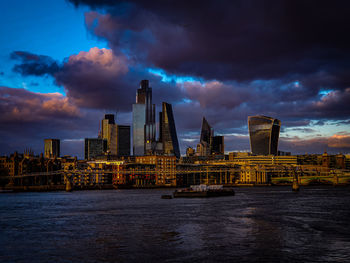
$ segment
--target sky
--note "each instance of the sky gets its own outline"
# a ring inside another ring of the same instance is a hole
[[[172,1],[55,0],[51,1],[0,0],[0,36],[0,139],[0,155],[8,155],[16,151],[21,152],[30,148],[37,154],[43,152],[45,138],[61,138],[61,155],[83,156],[83,139],[97,137],[101,120],[105,113],[114,113],[118,124],[132,125],[131,109],[139,83],[143,79],[149,79],[153,90],[153,99],[159,112],[163,101],[172,104],[179,141],[182,155],[188,146],[195,147],[199,140],[202,118],[205,116],[217,135],[225,135],[225,151],[250,151],[247,117],[253,115],[264,115],[278,118],[282,123],[278,150],[289,151],[293,154],[316,153],[350,153],[350,34],[349,1],[256,0]]]

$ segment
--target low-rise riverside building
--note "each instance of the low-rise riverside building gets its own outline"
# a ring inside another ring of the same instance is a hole
[[[161,186],[159,185],[170,186],[176,186],[176,157],[174,156],[154,155],[151,155],[147,156],[136,156],[135,159],[135,163],[144,164],[150,164],[155,165],[155,177],[156,175],[155,181],[156,179],[155,184]]]

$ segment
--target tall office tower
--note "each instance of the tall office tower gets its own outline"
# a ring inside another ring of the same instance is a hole
[[[273,118],[264,116],[248,116],[248,125],[250,137],[250,144],[252,153],[258,155],[277,155],[278,151],[278,142],[281,123],[278,119]]]
[[[211,127],[205,118],[206,117],[203,117],[202,124],[200,139],[200,142],[198,146],[197,144],[197,155],[202,156],[206,156],[211,154],[213,131]]]
[[[106,139],[98,138],[85,138],[85,143],[84,154],[85,160],[88,160],[95,159],[97,156],[102,155],[107,151],[107,141]]]
[[[144,155],[145,151],[145,104],[133,104],[132,106],[133,122],[133,155],[137,155],[140,156]]]
[[[174,155],[178,158],[180,158],[180,151],[178,141],[173,113],[172,109],[172,105],[164,102],[162,104],[162,113],[160,113],[160,141],[162,142],[163,148],[163,154],[168,155]]]
[[[211,144],[211,140],[213,135],[213,132],[211,127],[205,118],[206,117],[203,117],[202,124],[201,134],[200,138],[200,142],[205,142],[209,145]]]
[[[114,119],[114,114],[105,114],[105,116],[101,124],[101,138],[107,140],[107,151],[111,153],[113,155],[117,155],[117,126]]]
[[[104,119],[102,121],[101,138],[107,140],[107,149],[104,151],[108,151],[110,154],[120,156],[130,156],[130,126],[122,125],[118,125],[115,123],[114,114],[106,114]]]
[[[140,83],[140,87],[137,91],[136,100],[136,104],[133,104],[133,155],[143,155],[148,152],[152,151],[152,146],[155,142],[156,129],[155,122],[155,106],[152,102],[152,88],[149,87],[149,80],[142,80]]]
[[[130,156],[130,126],[122,125],[117,125],[117,155],[120,156]]]
[[[44,142],[44,157],[47,158],[52,158],[59,157],[60,155],[60,140],[58,139],[45,139]]]
[[[212,145],[211,149],[213,154],[224,154],[224,136],[213,136],[212,139]]]

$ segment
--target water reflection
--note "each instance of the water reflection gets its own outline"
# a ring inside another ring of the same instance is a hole
[[[304,262],[342,261],[350,256],[350,234],[349,211],[350,193],[348,188],[306,188],[297,194],[291,192],[289,188],[275,187],[271,188],[238,188],[236,196],[207,199],[160,199],[161,194],[169,194],[171,190],[133,190],[72,192],[4,194],[0,195],[0,228],[1,262],[161,262],[168,261],[173,262],[226,261],[249,262],[265,261],[272,262],[293,262],[297,260]]]

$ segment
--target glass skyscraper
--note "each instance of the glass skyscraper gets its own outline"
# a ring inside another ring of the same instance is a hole
[[[126,125],[117,125],[117,155],[120,156],[130,156],[130,126]]]
[[[224,154],[224,136],[213,136],[212,139],[212,144],[211,148],[212,154]]]
[[[105,116],[101,124],[101,135],[102,139],[106,139],[107,141],[107,150],[110,154],[115,155],[117,155],[117,127],[115,123],[114,114],[105,114]]]
[[[202,124],[201,132],[200,137],[200,142],[197,146],[197,154],[200,156],[207,156],[211,154],[212,146],[213,130],[211,126],[209,124],[205,117],[203,117]]]
[[[111,155],[124,156],[130,156],[130,126],[122,125],[118,125],[115,123],[114,114],[106,114],[102,121],[101,138],[107,140],[107,148],[105,151],[109,152]]]
[[[60,157],[60,140],[58,139],[45,139],[44,142],[44,157],[47,158],[51,158]]]
[[[152,88],[149,87],[149,80],[142,80],[140,83],[140,87],[137,91],[136,100],[136,104],[133,104],[133,155],[143,155],[147,152],[152,150],[152,146],[155,142],[156,133],[155,118],[155,106],[152,102]]]
[[[180,152],[178,140],[176,130],[175,122],[172,109],[172,105],[164,102],[162,104],[162,112],[160,112],[160,142],[162,142],[163,148],[163,153],[166,155],[174,155],[178,158],[180,158]]]
[[[251,153],[258,155],[277,155],[278,151],[278,142],[281,123],[280,120],[265,116],[248,116],[248,126],[250,138]]]
[[[203,142],[209,145],[211,144],[211,142],[213,134],[211,126],[209,124],[205,118],[206,117],[203,117],[202,124],[200,139],[200,142],[203,143]]]
[[[98,156],[102,155],[106,152],[107,148],[107,141],[106,139],[98,138],[85,138],[85,142],[84,153],[85,160],[89,160],[94,159]]]

